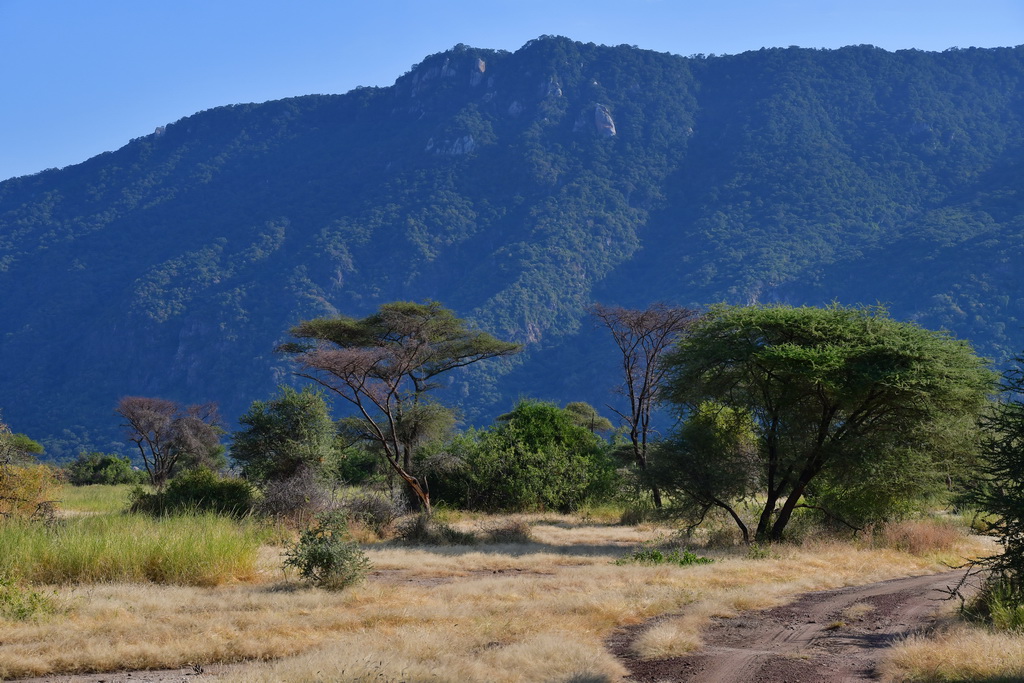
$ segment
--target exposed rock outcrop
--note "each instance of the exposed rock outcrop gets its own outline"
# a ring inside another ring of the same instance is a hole
[[[483,76],[486,71],[486,63],[482,58],[477,58],[470,71],[470,85],[474,87],[478,85],[482,82]]]
[[[553,74],[547,81],[542,84],[540,90],[543,97],[563,97],[563,92],[557,79]]]
[[[606,137],[614,137],[617,133],[614,121],[608,108],[602,104],[595,105],[594,116],[594,121],[598,134]]]
[[[446,156],[459,156],[468,154],[475,150],[477,146],[476,142],[472,135],[465,135],[453,141],[446,140],[438,146],[433,138],[429,139],[424,151]]]

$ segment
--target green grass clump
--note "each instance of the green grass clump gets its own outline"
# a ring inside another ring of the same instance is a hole
[[[700,565],[714,563],[713,559],[698,555],[686,548],[681,551],[677,549],[667,552],[654,548],[642,548],[634,551],[629,555],[615,562],[619,565],[630,564],[644,564],[653,565],[670,564],[682,566]]]
[[[1024,597],[1008,582],[997,577],[989,580],[976,597],[972,606],[968,613],[979,620],[988,623],[997,630],[1018,633],[1024,633]]]
[[[54,527],[12,520],[0,525],[0,574],[31,583],[62,584],[122,581],[207,586],[255,576],[257,556],[263,533],[255,524],[208,514],[155,518],[143,515],[107,515],[69,519]]]

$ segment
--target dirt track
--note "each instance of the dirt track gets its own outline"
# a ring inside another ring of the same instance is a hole
[[[898,637],[926,629],[938,615],[957,607],[958,601],[943,600],[941,590],[958,583],[964,572],[958,571],[804,594],[787,605],[763,611],[750,611],[730,619],[716,619],[704,635],[705,648],[689,656],[658,660],[640,661],[630,651],[631,643],[657,620],[617,631],[608,642],[609,647],[626,665],[631,673],[626,680],[651,683],[673,681],[828,683],[879,680],[875,669],[884,649]]]

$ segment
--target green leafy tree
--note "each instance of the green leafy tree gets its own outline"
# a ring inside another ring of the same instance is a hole
[[[565,406],[565,410],[569,415],[571,420],[577,425],[585,428],[589,430],[593,433],[601,433],[610,432],[615,428],[610,420],[599,414],[593,406],[585,402],[570,402]]]
[[[449,449],[459,462],[445,473],[440,471],[435,477],[442,499],[453,504],[481,510],[504,511],[548,509],[570,511],[589,499],[611,494],[616,483],[614,466],[608,455],[608,445],[604,440],[576,422],[574,414],[551,403],[521,400],[511,412],[500,416],[493,427],[482,432],[469,434],[455,441]]]
[[[35,456],[43,453],[44,449],[40,444],[24,434],[15,433],[0,419],[0,465],[23,465],[35,462]]]
[[[969,499],[981,509],[995,516],[992,526],[1004,551],[987,559],[986,563],[994,569],[999,580],[1010,589],[1010,597],[1018,604],[1024,603],[1024,399],[1024,357],[1018,356],[1015,365],[1005,375],[1002,387],[1005,392],[1002,399],[984,420],[985,434],[982,444],[983,463]]]
[[[740,307],[720,305],[711,309],[665,358],[666,375],[665,396],[683,419],[702,419],[708,401],[727,408],[752,430],[755,447],[749,458],[736,450],[746,442],[715,435],[722,430],[706,420],[701,432],[711,431],[713,446],[704,450],[685,425],[674,440],[683,463],[691,463],[702,453],[723,470],[706,481],[682,471],[676,474],[675,485],[682,495],[698,495],[732,515],[747,539],[750,534],[734,508],[736,497],[757,492],[763,501],[755,533],[759,540],[780,540],[796,508],[815,506],[814,485],[840,470],[854,480],[871,480],[876,487],[890,485],[882,478],[871,478],[874,463],[897,453],[913,457],[918,466],[929,471],[948,454],[969,452],[972,430],[960,430],[966,444],[947,443],[950,421],[966,424],[977,418],[993,385],[993,374],[966,342],[890,318],[884,310],[875,308],[756,306]]]
[[[283,345],[280,350],[295,354],[299,375],[317,382],[352,405],[359,437],[375,445],[391,469],[405,482],[412,501],[425,510],[430,511],[429,485],[414,472],[414,455],[425,425],[437,416],[427,400],[427,393],[437,387],[438,378],[448,372],[486,359],[511,355],[521,351],[520,345],[499,340],[484,332],[472,330],[451,311],[436,303],[393,302],[381,306],[378,312],[361,319],[344,316],[306,321],[291,329],[292,336],[308,341]]]
[[[231,457],[240,464],[247,478],[259,483],[292,478],[304,467],[319,475],[332,461],[336,451],[336,429],[321,391],[306,387],[299,391],[285,385],[278,396],[268,401],[255,401],[239,421],[244,428],[232,434]]]
[[[145,475],[133,469],[129,458],[112,454],[106,454],[99,452],[80,453],[75,460],[67,465],[66,469],[68,480],[71,484],[78,486],[96,484],[112,485],[117,484],[141,483],[140,477]]]
[[[749,531],[733,505],[734,501],[749,499],[759,490],[760,480],[758,475],[757,446],[753,422],[744,411],[712,401],[704,401],[691,409],[687,418],[673,436],[657,445],[658,453],[647,475],[673,496],[674,506],[696,525],[700,524],[712,509],[718,508],[726,511],[738,525],[746,542],[750,542]]]

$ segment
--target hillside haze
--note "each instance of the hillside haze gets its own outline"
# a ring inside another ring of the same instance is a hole
[[[107,448],[118,432],[113,406],[122,395],[155,395],[189,402],[218,401],[229,421],[291,379],[289,362],[272,351],[298,320],[334,314],[366,315],[386,301],[436,299],[500,338],[524,342],[529,350],[514,361],[477,368],[453,378],[446,392],[470,420],[487,420],[521,395],[603,405],[617,380],[612,344],[585,312],[594,301],[639,306],[658,301],[697,306],[715,302],[886,303],[895,317],[954,332],[1000,363],[1024,347],[1021,258],[1024,253],[1022,48],[887,52],[867,45],[833,50],[769,49],[732,56],[678,56],[543,37],[511,54],[460,46],[417,64],[390,87],[218,108],[192,115],[79,165],[0,182],[0,412],[12,428],[48,442],[51,455],[71,457],[78,443]]]

